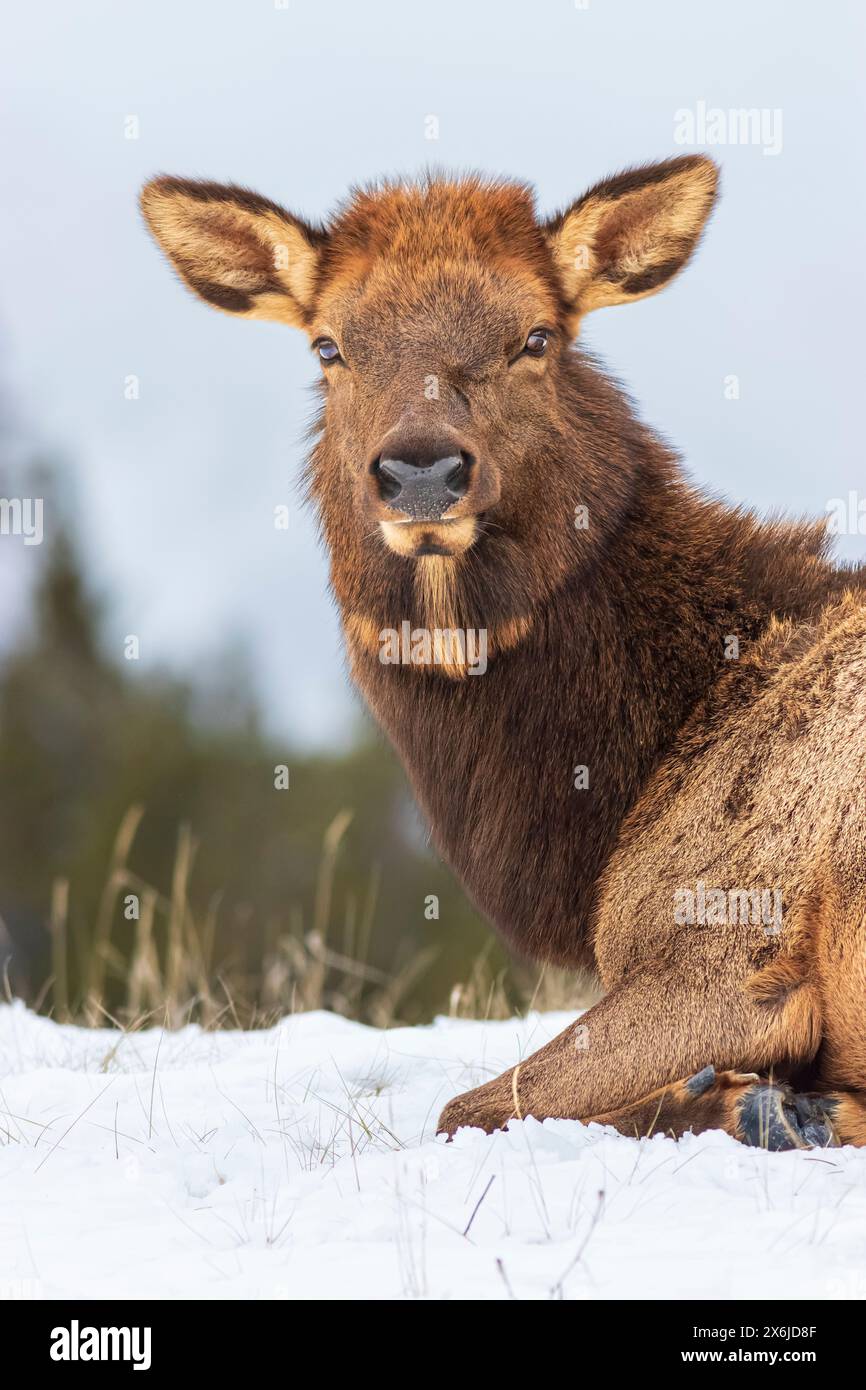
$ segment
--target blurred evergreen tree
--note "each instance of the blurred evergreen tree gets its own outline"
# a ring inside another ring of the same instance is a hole
[[[189,886],[190,905],[201,915],[219,893],[212,958],[244,980],[252,999],[260,993],[263,964],[283,932],[311,929],[325,831],[341,811],[353,812],[333,874],[331,951],[357,953],[361,919],[373,903],[371,941],[363,953],[375,978],[398,971],[431,947],[437,956],[399,1005],[400,1016],[412,1022],[446,1006],[452,983],[465,979],[490,936],[443,865],[426,848],[402,773],[389,747],[372,736],[342,757],[294,756],[264,736],[251,696],[235,719],[203,721],[193,688],[171,675],[148,675],[137,662],[111,661],[102,646],[102,608],[90,594],[73,543],[62,533],[45,549],[29,632],[0,669],[0,915],[12,940],[10,974],[15,990],[33,999],[51,973],[51,943],[47,925],[54,881],[69,882],[69,1004],[74,1007],[86,991],[97,921],[118,827],[133,804],[144,810],[128,861],[141,881],[169,897],[180,826],[187,825],[198,844]],[[106,980],[109,1005],[123,1000],[134,930],[117,904],[109,927],[116,954]],[[273,769],[280,763],[290,768],[290,789],[275,790]],[[428,921],[424,908],[431,894],[438,898],[438,917]]]

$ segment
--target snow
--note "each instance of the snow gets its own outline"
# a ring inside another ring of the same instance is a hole
[[[573,1121],[513,1121],[503,1134],[462,1131],[450,1145],[433,1133],[440,1107],[448,1098],[509,1066],[562,1029],[574,1015],[536,1015],[503,1023],[439,1019],[432,1026],[379,1031],[322,1012],[291,1016],[269,1032],[147,1031],[130,1034],[57,1025],[16,1003],[0,1006],[0,1297],[517,1299],[865,1297],[866,1149],[772,1154],[743,1147],[719,1131],[674,1141],[661,1135],[639,1141]]]

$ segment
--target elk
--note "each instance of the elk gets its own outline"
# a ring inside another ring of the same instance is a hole
[[[206,302],[239,317],[275,320],[304,330],[321,365],[322,412],[307,475],[325,540],[353,678],[401,758],[436,844],[478,907],[521,956],[598,973],[603,999],[534,1056],[446,1105],[438,1127],[496,1129],[525,1116],[596,1120],[629,1135],[722,1129],[743,1142],[778,1149],[866,1142],[866,568],[833,564],[825,523],[767,520],[703,494],[577,339],[585,313],[654,295],[690,260],[717,197],[718,168],[698,154],[631,170],[601,181],[560,214],[541,220],[528,186],[473,177],[389,181],[356,191],[328,225],[313,225],[242,187],[158,176],[141,193],[144,219],[183,282]],[[470,667],[460,634],[485,633],[484,671]],[[435,661],[416,648],[415,634],[450,634]],[[403,632],[408,660],[384,657],[385,635]]]

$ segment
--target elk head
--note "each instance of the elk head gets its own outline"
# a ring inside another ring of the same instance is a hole
[[[716,196],[717,170],[709,159],[690,155],[604,180],[551,220],[538,220],[529,188],[518,184],[432,177],[357,191],[327,227],[314,226],[244,188],[163,176],[145,185],[141,203],[149,228],[186,284],[206,302],[239,317],[277,320],[305,331],[319,363],[324,405],[309,478],[331,554],[332,580],[350,637],[369,646],[382,626],[406,619],[487,627],[494,646],[513,646],[530,627],[534,608],[603,544],[630,499],[631,466],[621,397],[581,353],[570,350],[585,312],[654,294],[682,268],[695,248]],[[575,508],[586,508],[594,524],[576,533]]]

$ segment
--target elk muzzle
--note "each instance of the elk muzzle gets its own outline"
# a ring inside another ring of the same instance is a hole
[[[368,499],[372,501],[383,539],[391,550],[407,558],[429,555],[456,556],[472,546],[480,533],[481,515],[499,499],[499,471],[491,464],[485,464],[455,431],[440,428],[435,430],[395,429],[385,436],[367,474]]]

